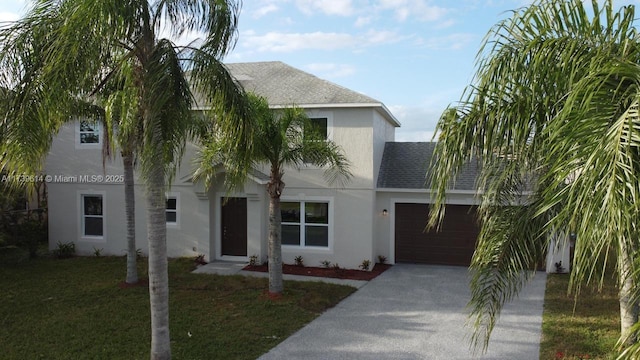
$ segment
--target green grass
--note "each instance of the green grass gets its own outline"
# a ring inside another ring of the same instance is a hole
[[[118,286],[125,277],[125,258],[93,257],[61,260],[41,259],[10,265],[0,265],[0,359],[149,359],[150,331],[148,288],[144,286],[123,289]],[[355,288],[321,283],[285,282],[285,293],[281,300],[268,300],[264,294],[268,284],[266,279],[237,276],[224,276],[192,274],[193,262],[189,259],[170,260],[170,320],[173,358],[180,359],[253,359],[266,352],[297,330],[353,292]],[[146,273],[144,264],[140,264],[141,275]]]
[[[540,351],[540,360],[555,359],[615,359],[616,354],[613,350],[618,339],[620,330],[619,313],[619,305],[615,280],[608,278],[601,293],[591,289],[583,289],[576,304],[574,295],[567,295],[568,275],[553,274],[548,276],[546,288],[542,330],[543,334]]]

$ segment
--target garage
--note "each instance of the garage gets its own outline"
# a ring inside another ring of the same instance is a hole
[[[395,262],[402,262],[469,266],[472,257],[479,232],[479,227],[475,219],[475,207],[466,205],[447,205],[444,220],[439,231],[432,230],[428,232],[424,231],[426,227],[429,208],[429,204],[407,203],[395,203]]]

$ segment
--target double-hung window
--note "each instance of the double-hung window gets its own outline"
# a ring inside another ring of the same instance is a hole
[[[167,226],[174,227],[178,227],[180,222],[180,218],[179,214],[180,208],[180,201],[178,193],[168,193],[166,196],[166,222]]]
[[[83,237],[93,237],[100,238],[104,236],[104,217],[103,196],[100,194],[81,194],[82,218],[81,220],[82,224],[81,233]]]
[[[282,244],[287,245],[305,247],[314,247],[329,248],[329,203],[320,201],[310,201],[288,202],[281,202],[281,216]]]
[[[100,122],[92,120],[86,119],[79,119],[76,124],[76,148],[101,148],[102,143],[101,126]]]

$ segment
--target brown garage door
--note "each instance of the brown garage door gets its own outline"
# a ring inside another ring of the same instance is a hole
[[[434,230],[424,233],[429,209],[429,204],[401,203],[395,203],[395,262],[409,262],[469,266],[479,232],[479,228],[475,220],[475,207],[460,205],[447,205],[444,221],[439,232]]]

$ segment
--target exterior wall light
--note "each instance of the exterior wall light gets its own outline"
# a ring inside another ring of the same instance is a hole
[[[387,216],[388,215],[388,211],[387,209],[383,209],[382,214],[383,216]]]

